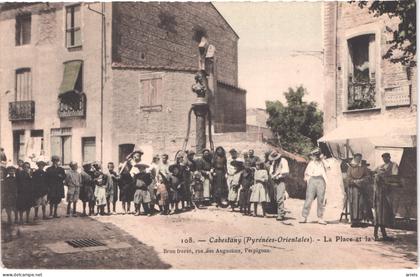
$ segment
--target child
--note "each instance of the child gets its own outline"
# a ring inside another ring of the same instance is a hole
[[[16,176],[17,188],[17,209],[19,213],[20,224],[23,224],[23,212],[26,211],[26,223],[29,223],[29,218],[30,210],[33,204],[33,189],[31,180],[31,176],[30,165],[27,161],[22,166],[22,170],[18,171]]]
[[[198,171],[197,170],[194,174],[193,179],[191,184],[192,196],[192,200],[195,207],[195,209],[201,207],[202,203],[203,200],[204,202],[204,186],[203,184],[204,180],[200,172]]]
[[[171,174],[170,173],[169,180],[169,191],[171,207],[171,210],[175,208],[174,213],[176,213],[180,212],[178,205],[181,199],[181,197],[180,193],[182,190],[183,185],[181,177],[181,171],[179,165],[175,164],[174,164],[168,167]]]
[[[160,215],[165,215],[169,214],[169,196],[167,188],[167,181],[165,177],[164,178],[162,173],[157,174],[157,198],[160,210]]]
[[[232,211],[233,212],[238,200],[238,191],[240,187],[244,162],[240,159],[236,159],[236,160],[231,161],[231,165],[235,168],[233,176],[228,180],[230,180],[229,189],[228,200],[231,207]]]
[[[94,213],[95,200],[94,191],[94,173],[92,169],[91,163],[86,163],[82,165],[83,169],[81,172],[81,176],[82,184],[80,190],[80,200],[82,201],[83,205],[83,211],[82,216],[86,216],[86,206],[88,203],[89,212],[89,216],[93,215]]]
[[[96,170],[94,173],[94,178],[95,190],[94,194],[95,196],[97,208],[97,215],[105,215],[105,214],[104,210],[107,202],[106,201],[106,186],[107,182],[106,177],[100,170]]]
[[[152,178],[150,174],[145,171],[149,166],[145,164],[138,163],[134,166],[138,168],[138,173],[134,176],[135,186],[136,190],[134,194],[134,200],[136,211],[136,216],[140,216],[140,206],[144,206],[143,207],[144,212],[149,216],[153,215],[149,206],[151,199],[150,192],[148,188],[152,181]]]
[[[52,165],[46,169],[46,176],[48,187],[48,200],[50,204],[50,217],[59,218],[57,211],[58,205],[64,197],[64,185],[63,183],[65,179],[66,175],[64,169],[60,165],[60,158],[54,155],[51,159]]]
[[[130,164],[127,164],[123,169],[120,175],[119,183],[118,183],[120,190],[120,199],[122,202],[122,204],[123,214],[131,213],[130,212],[131,201],[133,201],[133,180],[130,174],[131,166]]]
[[[250,205],[251,187],[254,183],[254,177],[253,170],[249,168],[245,168],[242,172],[242,178],[240,183],[241,185],[239,192],[239,198],[240,212],[244,215],[249,215],[251,214],[250,209],[251,203]]]
[[[76,208],[77,202],[79,199],[80,188],[82,185],[82,179],[81,175],[78,171],[77,173],[78,165],[76,162],[71,162],[70,165],[70,169],[67,173],[66,175],[65,184],[68,188],[67,193],[67,203],[68,201],[67,210],[67,217],[72,216],[70,215],[76,216]],[[70,212],[71,208],[71,204],[73,204],[73,208],[72,215]]]
[[[5,209],[7,216],[7,223],[12,225],[12,211],[14,214],[16,224],[18,220],[18,214],[16,210],[17,193],[16,172],[16,168],[12,166],[6,167],[8,168],[1,167],[1,186],[2,184],[1,191],[1,205],[2,209]]]
[[[108,166],[108,172],[107,177],[108,181],[107,192],[107,210],[108,214],[111,214],[111,202],[112,204],[112,213],[115,214],[116,212],[116,203],[118,199],[118,181],[119,177],[115,171],[114,168],[114,164],[113,162],[109,162],[107,168]]]
[[[38,219],[38,210],[41,205],[42,211],[42,219],[46,220],[46,208],[47,202],[48,186],[46,180],[46,173],[44,170],[44,168],[46,164],[44,161],[38,161],[37,163],[38,169],[33,172],[32,176],[32,180],[34,192],[35,202],[35,213],[34,220]]]
[[[267,170],[266,170],[263,162],[259,161],[257,164],[257,169],[254,176],[255,182],[255,184],[251,187],[252,191],[250,199],[250,202],[254,203],[254,215],[252,216],[257,216],[257,207],[259,203],[261,203],[263,215],[263,217],[266,217],[265,208],[266,201],[267,202],[269,202],[269,197],[267,192],[266,187],[268,180],[268,174]]]

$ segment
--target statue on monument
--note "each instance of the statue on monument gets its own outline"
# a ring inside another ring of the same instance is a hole
[[[207,87],[205,81],[205,77],[202,71],[200,71],[196,73],[195,77],[195,81],[196,83],[192,85],[192,91],[197,94],[197,97],[206,99],[207,97]]]

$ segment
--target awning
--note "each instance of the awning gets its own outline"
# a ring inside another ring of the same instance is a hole
[[[339,127],[329,132],[318,141],[326,144],[331,154],[335,157],[342,159],[352,157],[354,153],[361,153],[368,162],[374,168],[382,163],[381,154],[385,152],[390,152],[393,159],[397,163],[400,161],[404,148],[416,147],[416,141],[417,137],[416,130],[416,120],[414,116],[405,120],[370,120],[347,122],[342,122]]]
[[[329,132],[319,139],[318,142],[341,143],[345,143],[349,140],[369,140],[374,146],[403,147],[416,147],[417,130],[416,129],[416,118],[414,117],[403,121],[401,120],[382,120],[360,121],[344,123],[337,128]]]
[[[64,63],[64,70],[62,83],[61,83],[59,91],[59,97],[60,97],[67,93],[67,92],[74,91],[78,79],[82,64],[82,61],[78,60],[74,61],[71,61]]]

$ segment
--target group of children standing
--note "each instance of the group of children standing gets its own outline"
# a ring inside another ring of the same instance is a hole
[[[17,168],[1,166],[2,200],[2,209],[6,210],[8,222],[12,222],[12,211],[15,215],[15,222],[23,223],[23,214],[26,213],[26,222],[29,222],[30,210],[34,208],[34,220],[38,220],[38,209],[42,209],[42,219],[59,217],[57,213],[58,204],[65,198],[67,202],[67,216],[77,216],[77,204],[80,199],[82,203],[82,216],[116,214],[116,202],[121,200],[123,214],[146,215],[150,216],[157,212],[163,215],[180,212],[184,210],[196,209],[214,202],[219,206],[231,205],[232,211],[238,206],[244,215],[251,215],[251,203],[254,203],[254,215],[257,215],[257,205],[261,203],[264,217],[265,215],[265,203],[270,201],[268,185],[271,180],[270,170],[267,166],[268,159],[261,161],[251,150],[244,155],[244,159],[238,158],[237,150],[231,149],[229,162],[222,147],[218,147],[213,155],[207,148],[198,159],[193,150],[176,156],[174,163],[170,164],[167,154],[154,156],[151,164],[142,163],[143,151],[135,150],[117,170],[112,162],[108,163],[105,173],[98,162],[84,163],[81,170],[76,162],[70,162],[67,172],[61,167],[59,157],[53,156],[49,167],[45,170],[46,163],[42,161],[37,162],[37,169],[31,169],[29,163],[20,161]],[[49,203],[49,216],[47,217],[46,208]],[[134,202],[134,212],[131,211],[131,202]]]

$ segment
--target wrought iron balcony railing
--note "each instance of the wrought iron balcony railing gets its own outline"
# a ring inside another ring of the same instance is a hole
[[[35,102],[33,101],[17,101],[15,102],[10,102],[9,105],[9,120],[13,122],[14,121],[32,121],[34,120],[35,110]]]
[[[82,94],[75,97],[70,100],[65,101],[64,99],[59,99],[59,107],[58,114],[60,118],[84,117],[85,117],[86,111],[86,95]]]
[[[366,109],[375,108],[376,106],[375,93],[376,95],[376,85],[374,81],[367,82],[353,81],[349,80],[348,85],[348,110],[362,109]]]

